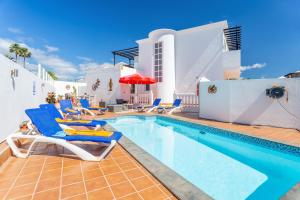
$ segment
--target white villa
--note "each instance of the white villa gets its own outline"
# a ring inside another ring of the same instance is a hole
[[[177,31],[169,29],[160,29],[150,32],[147,38],[135,41],[139,46],[112,52],[115,63],[116,56],[126,57],[129,62],[125,65],[115,65],[115,67],[96,69],[87,72],[85,79],[87,86],[87,93],[93,97],[94,102],[105,101],[109,103],[114,103],[115,99],[121,99],[132,101],[131,94],[140,102],[148,96],[150,102],[157,97],[162,98],[162,102],[173,102],[174,93],[191,93],[196,94],[199,89],[199,79],[210,80],[239,79],[240,75],[241,56],[240,49],[240,27],[229,28],[227,21],[223,21]],[[158,82],[150,86],[138,86],[134,89],[124,84],[119,84],[118,80],[121,77],[136,73],[137,72],[146,76],[154,77]],[[93,87],[98,79],[100,82],[97,88]],[[108,84],[112,82],[112,89]]]

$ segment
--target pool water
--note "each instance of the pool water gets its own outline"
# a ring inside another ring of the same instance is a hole
[[[225,135],[213,133],[221,130],[201,125],[190,125],[186,123],[180,123],[180,121],[158,116],[123,116],[108,120],[108,123],[150,154],[215,199],[225,200],[246,199],[278,199],[300,180],[300,157],[296,155],[275,150],[262,145],[242,141],[234,139]]]

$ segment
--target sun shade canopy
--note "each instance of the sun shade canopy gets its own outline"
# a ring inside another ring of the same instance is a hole
[[[137,74],[133,74],[128,76],[121,77],[119,80],[119,83],[130,84],[153,84],[157,82],[156,80],[151,77],[144,76],[138,73],[135,73]]]

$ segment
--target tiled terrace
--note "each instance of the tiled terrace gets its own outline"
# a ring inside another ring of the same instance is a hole
[[[173,117],[174,117],[178,119],[187,120],[192,122],[206,125],[219,128],[233,131],[252,136],[269,140],[294,146],[296,146],[300,147],[300,131],[296,130],[297,129],[281,128],[267,126],[249,125],[248,125],[229,123],[222,122],[204,119],[198,119],[198,117],[195,113],[191,114],[185,113],[176,113]]]
[[[58,199],[118,199],[122,200],[145,199],[175,199],[171,193],[122,148],[119,144],[113,149],[109,156],[100,162],[89,162],[76,159],[68,156],[70,152],[66,152],[63,148],[53,145],[39,144],[35,150],[39,155],[33,155],[26,159],[11,157],[6,162],[1,168],[0,175],[0,199],[39,199],[43,200]],[[97,147],[93,147],[90,151],[102,151]],[[65,155],[60,158],[56,155]]]
[[[0,199],[102,199],[142,199],[176,199],[171,193],[140,164],[119,145],[114,148],[107,158],[99,162],[89,162],[80,160],[74,157],[63,148],[53,145],[39,144],[35,150],[35,154],[26,159],[11,157],[0,167]],[[179,113],[172,116],[176,118],[239,132],[250,135],[292,145],[300,146],[300,134],[298,130],[278,128],[263,126],[252,126],[218,122],[209,120],[199,119],[195,115]],[[83,146],[91,152],[99,154],[104,148],[92,145]],[[107,118],[120,115],[121,114],[108,113],[103,117]],[[139,113],[129,113],[133,115]],[[24,148],[28,145],[24,143]]]

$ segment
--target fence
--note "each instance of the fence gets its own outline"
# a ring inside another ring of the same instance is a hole
[[[199,98],[196,94],[190,93],[174,93],[174,99],[182,99],[182,103],[181,104],[183,108],[182,110],[183,112],[187,112],[198,113],[199,111]]]
[[[151,92],[148,93],[135,94],[131,94],[129,98],[129,103],[132,104],[139,103],[137,104],[150,105],[153,103],[153,93]]]

